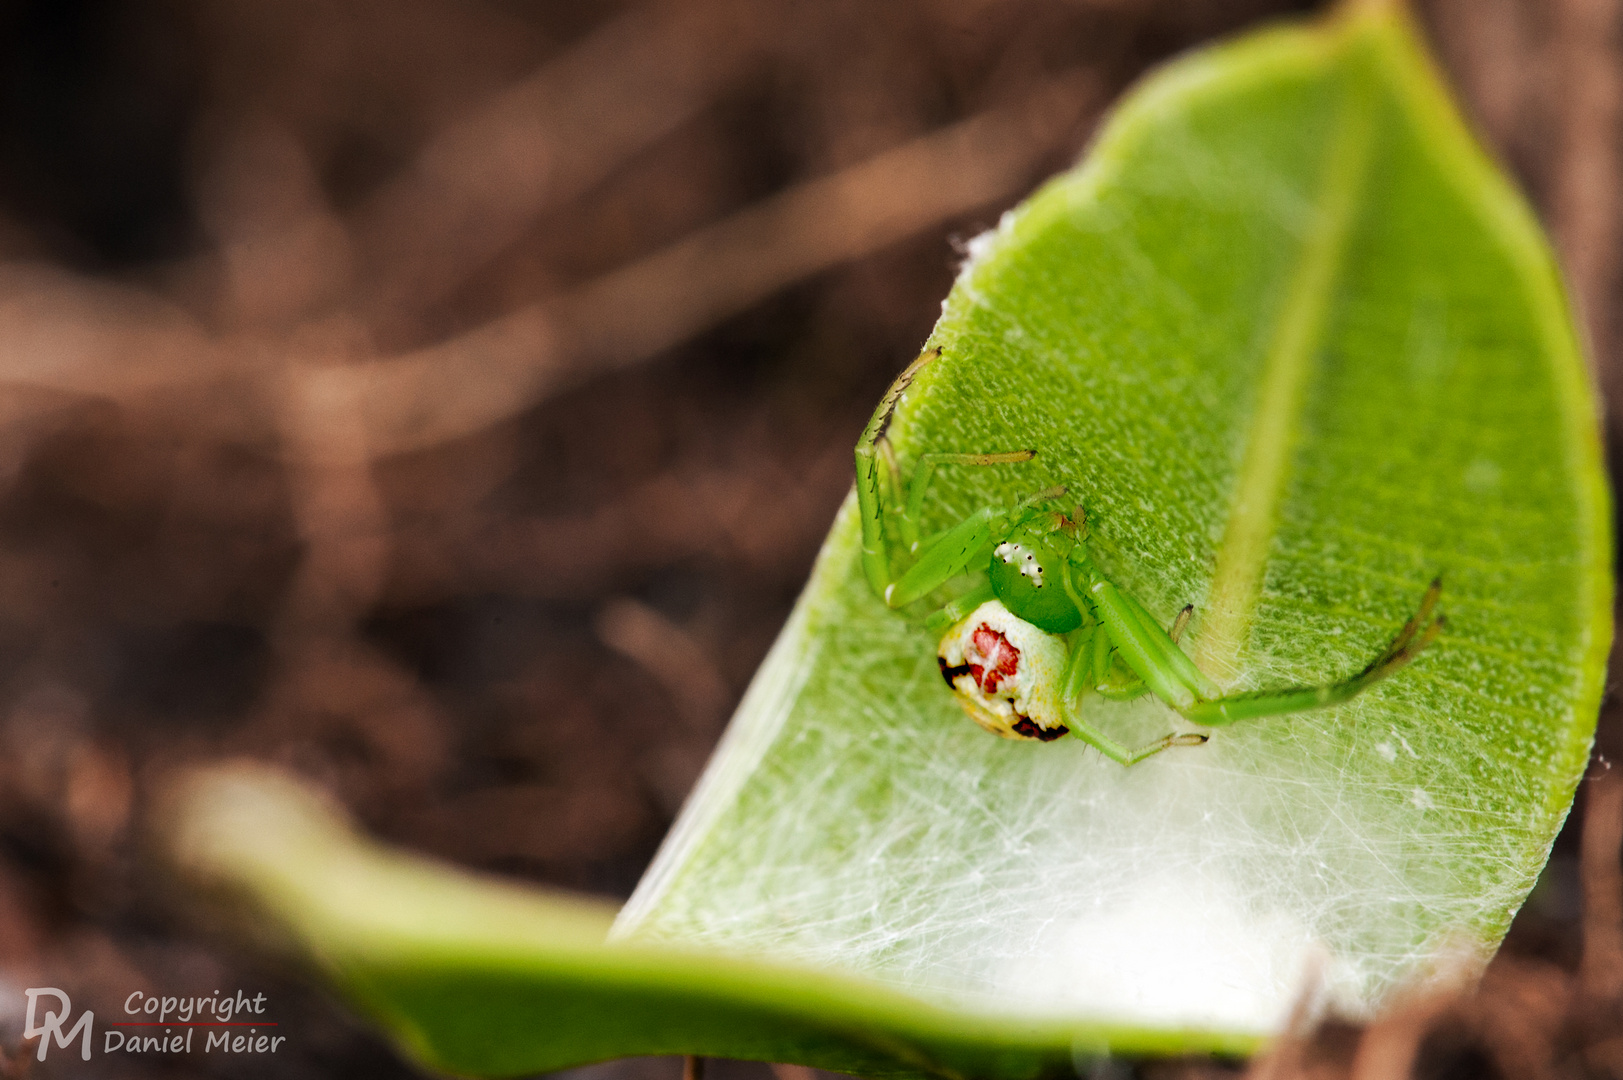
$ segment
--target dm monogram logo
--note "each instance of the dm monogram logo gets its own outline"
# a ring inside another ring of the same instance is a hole
[[[36,1059],[42,1062],[46,1060],[48,1049],[54,1037],[57,1047],[66,1050],[77,1038],[81,1043],[80,1051],[83,1060],[90,1061],[94,1013],[88,1010],[81,1014],[77,1022],[68,1027],[72,1011],[70,997],[59,988],[26,988],[27,1006],[23,1039],[40,1037]],[[49,1001],[45,1005],[44,1019],[41,1023],[36,1020],[41,998],[54,998],[59,1009],[53,1011]]]

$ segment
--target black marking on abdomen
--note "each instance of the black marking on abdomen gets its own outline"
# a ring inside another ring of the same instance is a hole
[[[955,681],[959,676],[971,674],[971,667],[967,663],[950,667],[945,658],[938,655],[938,665],[942,675],[949,688],[956,689]]]
[[[1063,725],[1052,728],[1042,728],[1033,720],[1028,717],[1022,717],[1017,721],[1010,725],[1012,730],[1025,737],[1045,742],[1053,741],[1064,736],[1069,733],[1069,729]]]

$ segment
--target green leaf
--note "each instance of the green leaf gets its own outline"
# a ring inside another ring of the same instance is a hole
[[[1173,750],[1125,770],[1078,743],[997,743],[963,720],[940,682],[929,637],[875,601],[858,570],[856,507],[848,500],[802,603],[701,787],[619,925],[631,938],[793,956],[1006,1015],[1085,1016],[1156,1026],[1267,1032],[1281,1020],[1317,951],[1334,1001],[1355,1015],[1452,954],[1489,956],[1541,869],[1587,758],[1610,633],[1609,519],[1590,393],[1552,258],[1526,208],[1470,140],[1401,17],[1366,9],[1316,28],[1271,30],[1174,64],[1126,101],[1080,170],[1056,180],[977,244],[930,342],[943,356],[921,372],[889,431],[903,468],[921,451],[1040,450],[1031,465],[944,470],[927,505],[927,531],[1055,483],[1079,493],[1106,569],[1165,622],[1193,602],[1192,651],[1206,670],[1233,688],[1327,681],[1359,671],[1413,611],[1431,577],[1443,574],[1447,632],[1415,665],[1342,707],[1222,728],[1205,747]],[[1131,746],[1168,729],[1165,708],[1094,702],[1092,718]]]
[[[1233,689],[1340,678],[1372,659],[1441,572],[1448,631],[1414,665],[1342,707],[1219,729],[1209,743],[1120,768],[1079,743],[1000,742],[969,724],[942,685],[923,618],[886,611],[862,579],[854,501],[841,511],[804,595],[651,872],[605,943],[562,910],[367,850],[290,809],[283,843],[233,837],[219,797],[195,803],[189,864],[254,895],[426,1062],[458,1072],[504,1076],[630,1053],[686,1052],[786,1060],[875,1074],[918,1070],[1022,1078],[1097,1051],[1243,1050],[1278,1024],[1311,969],[1343,1011],[1367,1012],[1401,983],[1490,955],[1541,868],[1587,758],[1610,636],[1609,516],[1591,395],[1558,275],[1531,214],[1466,133],[1400,10],[1366,3],[1317,26],[1272,29],[1169,65],[1125,101],[1080,169],[1057,179],[976,244],[930,343],[943,351],[909,391],[889,432],[904,467],[922,451],[1040,450],[1029,465],[942,469],[924,509],[931,529],[1059,482],[1082,496],[1104,568],[1165,621],[1187,602],[1199,612],[1186,640],[1205,670]],[[1091,719],[1129,744],[1165,732],[1171,717],[1155,703],[1093,703]]]

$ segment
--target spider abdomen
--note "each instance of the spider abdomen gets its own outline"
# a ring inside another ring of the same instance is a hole
[[[1016,616],[998,601],[988,601],[947,631],[938,648],[938,663],[943,677],[970,718],[986,730],[1005,738],[1050,741],[1068,733],[1059,687],[1068,656],[1064,643]]]

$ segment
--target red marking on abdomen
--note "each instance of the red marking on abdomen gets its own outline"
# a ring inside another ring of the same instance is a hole
[[[1020,656],[1019,650],[1001,633],[982,623],[972,634],[970,648],[965,650],[965,660],[972,676],[985,694],[995,694],[1003,681],[1013,678],[1017,674]]]

